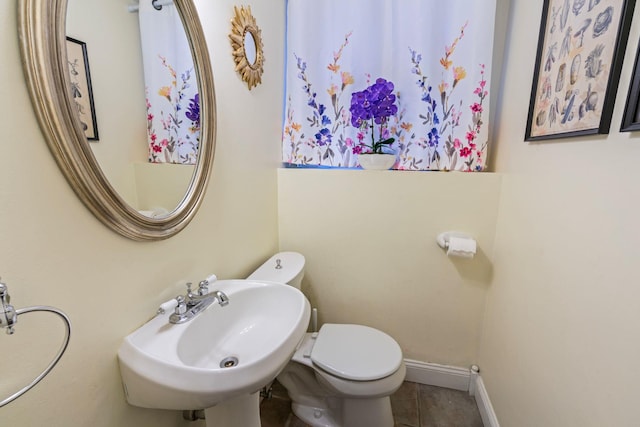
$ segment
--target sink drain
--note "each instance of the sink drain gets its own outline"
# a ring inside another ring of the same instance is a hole
[[[223,359],[220,363],[220,367],[223,368],[230,368],[238,365],[238,359],[235,357],[228,357]]]

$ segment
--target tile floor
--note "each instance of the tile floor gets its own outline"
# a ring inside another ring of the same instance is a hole
[[[408,382],[404,382],[400,389],[391,396],[391,400],[395,423],[395,427],[483,427],[482,421],[473,397],[466,392],[431,386]],[[273,398],[262,401],[261,408],[262,427],[310,427],[290,412],[290,402],[286,390],[276,381],[273,388]]]

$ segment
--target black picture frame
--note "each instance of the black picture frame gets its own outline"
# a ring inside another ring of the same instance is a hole
[[[640,131],[640,42],[639,42],[634,65],[632,77],[630,84],[622,121],[620,130],[621,132]]]
[[[580,2],[573,2],[566,0],[544,0],[537,52],[525,136],[526,141],[544,140],[609,133],[617,89],[636,0],[591,0]]]
[[[86,138],[90,141],[98,141],[99,137],[90,71],[87,53],[86,43],[70,37],[66,37],[67,58],[71,83],[71,91]]]

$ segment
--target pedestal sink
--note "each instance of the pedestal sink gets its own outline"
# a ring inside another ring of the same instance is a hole
[[[158,315],[126,337],[118,352],[121,374],[127,400],[131,405],[147,408],[178,410],[204,409],[208,427],[260,427],[258,401],[259,390],[273,380],[288,362],[306,332],[310,315],[309,303],[300,291],[285,284],[244,280],[220,280],[212,284],[212,289],[223,291],[229,297],[229,304],[224,307],[214,303],[188,322],[181,324],[169,324],[169,313]]]

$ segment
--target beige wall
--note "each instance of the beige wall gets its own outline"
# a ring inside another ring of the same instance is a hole
[[[487,307],[479,361],[482,374],[502,427],[637,426],[640,375],[634,367],[640,358],[640,295],[637,242],[640,237],[638,214],[640,140],[637,133],[618,133],[640,32],[640,22],[636,11],[616,100],[610,135],[565,139],[535,144],[523,142],[532,78],[542,2],[513,0],[505,61],[504,85],[496,130],[496,169],[502,173],[503,181],[494,256],[494,279],[488,290]]]
[[[123,337],[151,317],[160,302],[176,295],[173,288],[188,280],[196,281],[213,272],[223,278],[244,276],[277,249],[277,169],[281,114],[279,105],[282,94],[284,22],[284,2],[257,2],[251,7],[262,29],[267,61],[262,85],[249,92],[235,73],[228,37],[234,2],[198,0],[197,5],[203,21],[213,63],[218,105],[218,142],[213,177],[200,212],[184,231],[169,240],[155,243],[132,242],[117,235],[98,222],[79,201],[59,171],[40,132],[32,110],[21,68],[16,24],[17,2],[0,2],[0,49],[2,55],[0,95],[4,101],[0,107],[2,155],[0,159],[0,274],[9,287],[16,308],[40,304],[55,306],[65,311],[74,323],[70,347],[58,366],[39,385],[18,400],[0,410],[0,425],[81,427],[173,426],[186,424],[179,413],[134,408],[125,403],[115,354]],[[30,318],[26,315],[20,319],[15,336],[0,335],[0,394],[9,394],[15,377],[27,369],[34,371],[46,364],[57,349],[58,340],[42,345],[59,323],[54,317]]]
[[[492,276],[491,259],[501,177],[494,174],[403,172],[382,171],[285,169],[279,171],[279,193],[280,247],[284,250],[296,250],[306,255],[307,269],[302,288],[319,311],[319,322],[359,323],[378,328],[392,335],[400,344],[406,358],[465,367],[476,362],[486,291]],[[477,239],[480,251],[474,259],[448,258],[435,240],[438,233],[451,230],[466,231]]]

